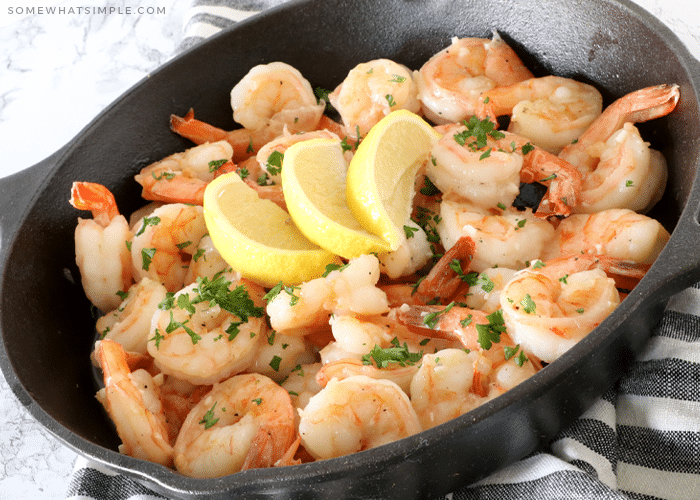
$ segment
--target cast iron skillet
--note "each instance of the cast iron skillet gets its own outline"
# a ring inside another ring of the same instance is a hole
[[[652,16],[626,1],[601,0],[516,2],[508,0],[339,0],[299,0],[245,22],[172,61],[126,93],[59,152],[39,164],[0,183],[0,219],[2,234],[1,367],[15,394],[42,425],[71,448],[110,469],[136,479],[163,494],[174,497],[315,498],[423,498],[453,491],[543,446],[617,379],[650,335],[670,294],[700,280],[698,210],[700,206],[700,185],[695,180],[700,154],[698,99],[699,66],[673,34]],[[67,202],[73,180],[100,182],[112,190],[124,214],[137,208],[140,190],[132,176],[144,165],[192,145],[169,131],[169,116],[194,108],[197,117],[226,129],[233,128],[228,97],[230,89],[253,65],[279,60],[295,65],[315,86],[332,89],[356,63],[386,56],[415,69],[456,36],[489,37],[496,28],[538,75],[555,74],[595,84],[608,100],[650,85],[673,81],[681,86],[681,100],[673,115],[642,127],[644,137],[665,154],[670,168],[668,189],[653,214],[674,234],[663,253],[641,283],[606,321],[564,356],[512,391],[455,420],[398,442],[343,458],[279,469],[253,470],[214,480],[199,480],[183,477],[168,469],[116,453],[118,439],[95,398],[95,384],[89,360],[95,325],[74,264],[73,232],[78,214]]]

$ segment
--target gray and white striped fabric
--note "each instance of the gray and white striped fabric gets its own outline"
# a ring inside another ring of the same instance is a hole
[[[540,451],[474,484],[448,495],[444,500],[571,499],[648,500],[663,499],[700,499],[700,284],[689,288],[672,297],[662,318],[645,349],[630,371],[591,408],[553,441],[548,449]],[[182,50],[190,47],[223,29],[262,10],[281,4],[285,0],[195,0],[185,25]],[[144,500],[163,498],[136,482],[103,470],[81,458],[77,463],[68,488],[68,499]]]

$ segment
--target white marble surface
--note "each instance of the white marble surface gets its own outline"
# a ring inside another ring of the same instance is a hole
[[[42,2],[14,2],[18,6],[45,6],[73,7],[74,14],[45,13],[32,15],[18,13],[18,7],[3,6],[0,15],[0,134],[2,140],[2,160],[0,164],[0,177],[19,171],[40,161],[68,142],[106,106],[151,71],[167,61],[180,41],[183,20],[191,0],[178,0],[168,3],[158,0],[84,0],[48,1]],[[4,379],[0,374],[0,498],[63,498],[76,455],[40,428],[15,399]],[[696,57],[700,59],[700,6],[697,0],[635,0],[642,6],[670,26]],[[114,7],[110,14],[80,13],[77,7]],[[136,9],[157,9],[140,15]]]

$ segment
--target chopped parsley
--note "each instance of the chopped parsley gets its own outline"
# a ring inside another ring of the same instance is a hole
[[[522,145],[521,151],[522,149],[522,154],[525,155],[535,149],[535,146],[528,142],[528,143],[523,146]]]
[[[200,258],[204,257],[205,262],[207,260],[205,254],[205,249],[201,248],[200,248],[193,254],[192,258],[194,262],[197,262]]]
[[[169,172],[161,172],[157,175],[156,176],[156,172],[152,172],[151,175],[156,181],[159,181],[163,179],[168,180],[172,180],[176,175],[175,173]]]
[[[419,192],[426,196],[435,196],[441,192],[427,176],[424,178],[424,185],[420,188]],[[433,161],[435,165],[435,160],[433,156]]]
[[[274,151],[267,157],[266,169],[269,174],[274,176],[280,174],[282,169],[282,165],[284,154],[278,151]]]
[[[322,101],[324,101],[326,106],[325,111],[330,112],[335,111],[333,107],[330,102],[329,95],[332,91],[318,87],[313,90],[319,104]]]
[[[490,279],[488,275],[475,272],[470,272],[465,275],[461,276],[462,280],[468,284],[473,287],[480,287],[484,292],[488,293],[492,292],[495,287],[495,283]]]
[[[190,320],[189,318],[183,322],[175,321],[174,316],[172,310],[170,312],[170,321],[166,328],[166,333],[170,334],[179,328],[183,328],[190,337],[193,344],[197,344],[201,337],[193,330],[186,325]]]
[[[527,294],[521,299],[520,303],[523,307],[524,311],[528,314],[534,314],[536,311],[536,305],[534,301],[529,294]]]
[[[151,225],[154,226],[161,222],[161,221],[160,217],[156,216],[152,217],[147,217],[147,216],[142,219],[142,224],[139,230],[133,235],[135,236],[139,236],[145,232],[147,226]]]
[[[208,163],[209,171],[211,173],[215,172],[220,169],[223,165],[227,163],[229,160],[225,159],[221,159],[219,160],[215,160]]]
[[[407,239],[411,238],[415,235],[414,234],[420,229],[406,225],[403,226],[403,227],[405,235]]]
[[[281,291],[284,291],[291,297],[290,302],[290,306],[293,306],[297,304],[300,298],[300,297],[294,294],[294,291],[300,289],[300,287],[290,286],[285,286],[281,280],[280,282],[271,289],[263,298],[269,302],[273,300]]]
[[[410,352],[406,343],[402,347],[396,337],[390,342],[394,347],[382,348],[376,344],[368,354],[362,356],[362,360],[363,364],[370,365],[374,362],[378,368],[387,368],[390,363],[396,363],[401,366],[412,365],[419,361],[422,357],[423,351],[416,353]]]
[[[276,355],[275,354],[269,364],[270,367],[275,371],[279,371],[281,362],[282,362],[282,358]]]
[[[156,248],[145,248],[141,250],[142,262],[142,269],[149,272],[150,265],[154,256],[156,252]]]
[[[504,347],[504,357],[506,361],[510,360],[519,350],[519,356],[515,357],[514,362],[520,367],[524,366],[523,365],[528,359],[525,354],[520,348],[519,344],[513,347],[507,346]]]
[[[490,322],[487,324],[476,324],[475,326],[477,330],[478,336],[477,340],[480,346],[485,350],[491,349],[493,343],[499,343],[501,334],[506,331],[502,310],[500,309],[486,316],[486,319]]]
[[[210,428],[216,424],[219,420],[219,418],[214,418],[214,411],[218,402],[215,402],[211,408],[204,414],[203,418],[199,422],[200,424],[204,424],[205,430]]]
[[[323,272],[322,277],[327,277],[331,272],[336,271],[336,270],[340,272],[347,268],[350,264],[339,264],[331,263],[326,265],[324,273]]]
[[[423,323],[431,329],[435,328],[439,320],[440,315],[446,313],[450,310],[456,305],[454,301],[449,304],[442,310],[433,312],[426,315],[423,319]]]
[[[489,119],[479,120],[476,116],[472,116],[469,121],[463,120],[466,130],[453,135],[456,142],[462,146],[466,145],[474,149],[482,149],[487,145],[488,137],[498,140],[504,138],[506,134],[496,129],[496,124]],[[472,136],[476,139],[472,142],[467,144],[467,140]]]

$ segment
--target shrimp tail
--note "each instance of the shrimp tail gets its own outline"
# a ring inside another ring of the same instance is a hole
[[[666,116],[674,110],[680,97],[680,93],[679,86],[675,84],[663,84],[659,85],[640,89],[624,96],[614,103],[611,106],[614,115],[617,115],[618,121],[615,130],[619,129],[624,122],[640,123]]]
[[[170,127],[172,131],[186,138],[199,145],[209,142],[214,142],[227,139],[228,132],[201,121],[194,118],[194,110],[190,109],[183,118],[175,115],[171,115],[170,122]]]
[[[582,189],[583,177],[579,170],[564,160],[536,146],[533,150],[523,156],[524,160],[520,180],[525,183],[540,182],[548,187],[547,195],[543,199],[535,212],[536,217],[544,218],[555,216],[565,217],[570,215],[573,208],[577,206]]]
[[[241,470],[257,468],[266,468],[274,466],[277,462],[283,459],[289,451],[294,441],[295,437],[291,427],[284,425],[283,426],[266,423],[262,424],[253,438]]]
[[[297,434],[296,438],[285,452],[282,457],[273,464],[274,467],[278,467],[292,465],[297,465],[302,463],[302,459],[298,458],[295,458],[301,442],[301,436]]]
[[[104,186],[100,184],[88,182],[73,182],[71,190],[71,197],[69,201],[72,206],[81,210],[88,210],[92,212],[94,218],[97,219],[102,216],[107,218],[107,222],[120,214],[113,194]]]
[[[143,176],[137,176],[137,182],[141,182],[143,187],[142,194],[142,198],[153,201],[159,201],[167,203],[181,203],[185,202],[201,206],[203,205],[204,192],[208,183],[197,178],[181,176],[175,176],[176,182],[170,182],[167,180],[153,182],[150,178]]]
[[[580,169],[591,169],[595,167],[586,159],[588,155],[587,150],[597,142],[605,142],[626,123],[641,123],[665,116],[674,110],[680,97],[680,87],[676,84],[664,84],[636,90],[618,99],[605,109],[579,138],[576,142],[566,146],[558,156],[574,164]]]
[[[421,296],[432,298],[437,297],[448,299],[453,296],[463,282],[462,278],[468,271],[476,250],[475,243],[471,237],[467,236],[462,236],[440,259],[437,264],[433,267],[429,273],[419,284],[416,291]],[[459,264],[460,272],[458,273],[453,263],[456,260]]]
[[[258,131],[252,131],[244,128],[227,131],[194,118],[194,110],[190,109],[183,118],[173,114],[170,119],[170,129],[179,135],[188,139],[198,145],[225,140],[234,148],[232,161],[238,163],[255,155],[262,146],[275,136],[269,129],[262,129]]]
[[[607,256],[599,256],[600,261],[599,266],[605,271],[607,275],[615,280],[615,284],[617,288],[625,290],[632,290],[646,274],[651,265]]]

